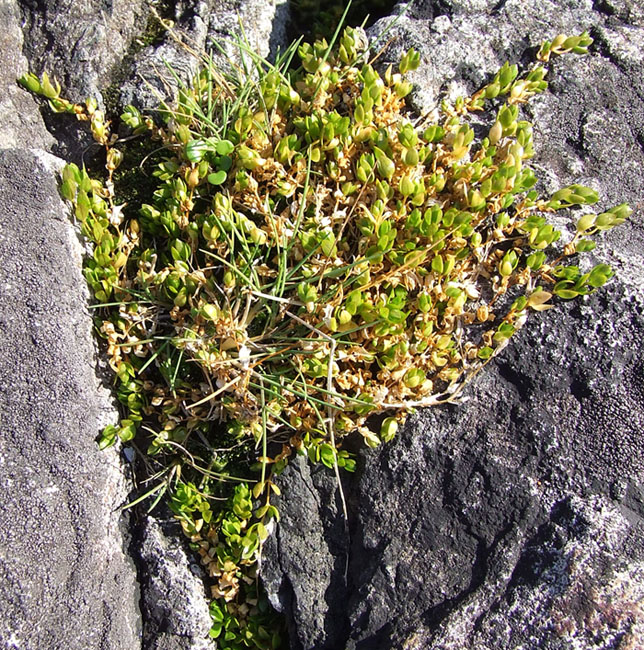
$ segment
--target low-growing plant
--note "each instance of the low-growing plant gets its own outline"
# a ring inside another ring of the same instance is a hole
[[[625,204],[597,213],[590,208],[599,198],[594,189],[574,184],[543,198],[535,189],[532,124],[520,117],[520,105],[547,88],[545,64],[554,53],[585,54],[592,41],[587,34],[556,37],[541,48],[538,63],[523,72],[506,62],[489,84],[471,96],[444,103],[431,116],[417,116],[405,104],[412,87],[404,74],[422,64],[418,53],[409,49],[397,67],[378,68],[362,30],[347,28],[327,42],[295,43],[271,64],[239,41],[240,63],[231,62],[225,74],[208,56],[192,84],[180,87],[175,102],[148,116],[129,105],[121,117],[129,138],[121,138],[92,99],[77,105],[60,97],[60,87],[46,76],[25,75],[20,83],[48,99],[52,109],[85,119],[106,154],[106,175],[98,179],[72,163],[63,170],[61,189],[93,250],[83,269],[94,295],[97,331],[104,340],[124,418],[101,433],[100,447],[133,440],[145,445],[153,486],[143,497],[165,495],[211,580],[213,635],[221,648],[280,648],[281,637],[255,581],[262,545],[279,515],[270,495],[280,492],[274,480],[294,454],[306,455],[311,462],[352,471],[356,462],[342,444],[346,436],[356,432],[371,448],[392,439],[409,410],[454,401],[466,383],[504,348],[532,312],[550,309],[555,303],[592,293],[614,274],[607,264],[588,266],[576,260],[596,246],[592,237],[626,220],[632,210]],[[134,136],[152,143],[136,174],[153,186],[148,197],[127,204],[120,188],[118,168]],[[570,209],[572,229],[559,230],[547,219],[553,212]],[[492,117],[481,137],[470,122],[476,111]],[[376,429],[370,417],[384,415]]]

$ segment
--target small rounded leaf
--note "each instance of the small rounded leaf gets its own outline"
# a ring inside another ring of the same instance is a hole
[[[208,175],[207,179],[209,183],[215,185],[219,185],[225,182],[227,178],[226,172],[222,170],[217,171]]]

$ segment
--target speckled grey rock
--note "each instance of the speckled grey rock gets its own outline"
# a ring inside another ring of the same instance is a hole
[[[349,509],[349,534],[330,549],[328,542],[342,524],[336,510],[303,517],[299,499],[319,483],[294,466],[282,476],[282,525],[289,535],[275,534],[266,548],[263,575],[273,603],[287,614],[293,648],[417,649],[452,650],[638,648],[644,646],[642,599],[644,591],[644,372],[640,351],[644,334],[644,233],[640,206],[644,192],[644,82],[641,74],[644,48],[644,16],[639,2],[536,1],[472,2],[420,0],[386,34],[392,41],[381,62],[393,61],[411,45],[421,51],[421,68],[414,73],[416,107],[431,111],[442,92],[475,91],[505,60],[529,62],[539,41],[559,33],[590,30],[596,41],[590,57],[564,57],[551,63],[550,90],[530,103],[525,112],[535,123],[536,166],[544,192],[576,181],[598,188],[605,208],[626,200],[638,208],[629,224],[608,234],[598,246],[595,259],[612,263],[619,278],[594,295],[535,317],[495,362],[468,387],[463,404],[424,411],[412,416],[396,441],[375,451],[360,450],[357,475],[343,478]],[[371,32],[376,35],[390,22],[384,19]]]
[[[242,36],[247,39],[249,48],[263,56],[267,56],[285,44],[288,15],[287,0],[202,0],[198,2],[184,1],[175,3],[171,19],[174,24],[172,32],[164,36],[160,43],[152,44],[137,54],[127,80],[122,84],[120,92],[122,104],[132,104],[141,109],[156,108],[161,100],[172,99],[177,88],[177,77],[183,82],[190,80],[198,68],[201,55],[206,52],[224,69],[230,67],[226,56],[235,62],[239,61],[237,48],[232,45],[232,35]],[[213,44],[215,40],[228,52],[225,57]]]
[[[57,189],[56,174],[63,162],[44,152],[56,144],[41,118],[37,101],[16,84],[16,78],[28,71],[29,34],[24,38],[20,3],[7,1],[0,3],[2,26],[0,57],[0,209],[2,228],[0,235],[0,328],[4,351],[0,363],[0,496],[3,506],[0,516],[0,646],[7,648],[133,649],[141,646],[136,570],[128,554],[129,533],[119,510],[130,489],[116,452],[99,453],[94,440],[100,428],[117,417],[108,390],[101,385],[95,374],[95,351],[91,333],[91,319],[85,307],[88,295],[81,271],[81,248]]]
[[[147,516],[140,527],[140,546],[138,550],[144,568],[141,575],[144,622],[143,636],[145,649],[154,650],[207,650],[216,646],[209,640],[208,633],[212,623],[209,613],[208,604],[204,597],[204,586],[199,566],[186,553],[183,543],[183,535],[179,526],[172,520],[161,522]]]
[[[24,37],[23,53],[38,74],[44,70],[56,75],[66,90],[69,99],[80,102],[90,96],[100,98],[104,89],[110,84],[112,76],[136,37],[144,31],[149,15],[149,2],[142,0],[17,0],[21,14]]]
[[[18,87],[16,80],[28,71],[28,63],[22,53],[23,45],[23,34],[21,28],[21,19],[18,3],[4,0],[0,4],[0,23],[2,27],[0,34],[0,140],[3,148],[18,147],[27,142],[32,146],[51,147],[54,139],[47,131],[40,117],[37,102],[28,94]]]
[[[73,650],[132,650],[140,646],[137,574],[126,549],[128,541],[119,507],[127,497],[128,488],[116,452],[100,453],[94,439],[99,429],[116,417],[108,390],[100,385],[95,373],[95,352],[91,334],[91,320],[85,306],[87,293],[81,271],[81,251],[58,192],[50,157],[25,150],[0,150],[0,337],[3,351],[0,360],[0,502],[0,645],[5,648],[27,649],[66,648]]]

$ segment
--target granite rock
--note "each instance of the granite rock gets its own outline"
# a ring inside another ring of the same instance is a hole
[[[86,310],[87,292],[81,272],[81,249],[58,194],[53,157],[23,149],[0,150],[0,261],[0,333],[4,345],[0,366],[0,551],[0,645],[5,648],[68,648],[72,650],[130,650],[140,646],[140,621],[135,567],[128,553],[126,522],[119,509],[130,491],[116,451],[100,452],[94,440],[98,431],[116,417],[109,392],[97,379],[90,317]]]
[[[108,88],[140,31],[145,29],[149,14],[149,3],[144,0],[14,0],[3,0],[3,4],[16,7],[20,20],[22,35],[22,55],[27,59],[29,71],[39,74],[45,71],[60,82],[69,100],[81,101],[94,96],[103,105],[103,91]],[[97,148],[85,126],[71,119],[61,119],[44,104],[41,111],[42,118],[53,138],[47,149],[63,159],[79,163],[89,163]]]
[[[44,71],[55,74],[65,89],[69,99],[80,102],[89,97],[102,98],[102,91],[110,84],[112,76],[135,39],[145,28],[150,12],[150,3],[142,0],[17,0],[21,15],[24,38],[23,53],[38,74]]]

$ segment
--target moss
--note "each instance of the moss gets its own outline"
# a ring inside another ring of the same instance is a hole
[[[122,144],[123,161],[114,172],[115,193],[115,200],[117,204],[127,203],[131,211],[136,212],[144,202],[148,202],[157,184],[157,180],[152,176],[152,172],[161,157],[158,151],[158,143],[148,139],[137,138]]]

